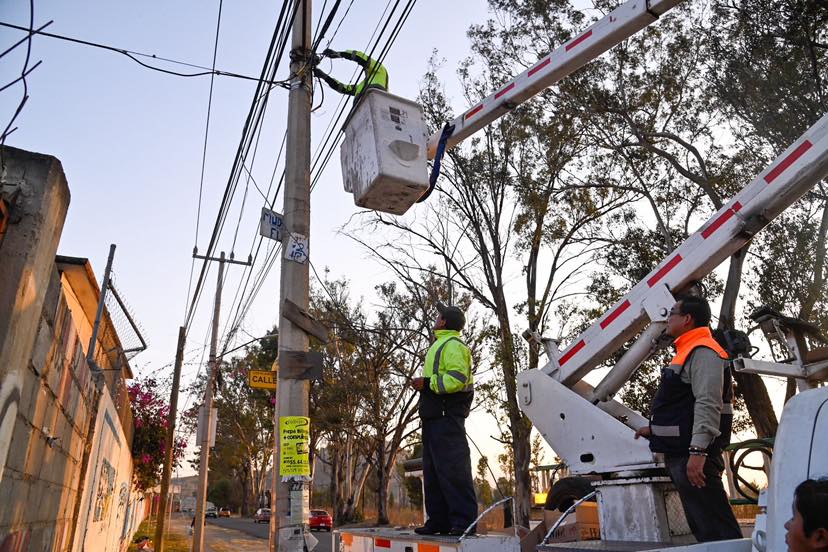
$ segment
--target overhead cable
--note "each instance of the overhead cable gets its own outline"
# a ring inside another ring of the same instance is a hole
[[[148,69],[175,76],[184,77],[199,77],[209,75],[223,76],[258,82],[262,80],[249,76],[234,72],[212,69],[199,65],[169,58],[144,53],[58,34],[44,32],[40,30],[30,29],[5,22],[0,22],[0,26],[19,30],[46,37],[118,53],[127,57],[136,63]],[[172,64],[204,70],[193,73],[185,73],[155,66],[143,62],[137,57],[144,57]],[[265,81],[269,84],[287,87],[286,81]]]

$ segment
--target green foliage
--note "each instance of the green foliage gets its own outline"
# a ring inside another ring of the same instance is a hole
[[[490,505],[494,502],[493,492],[488,479],[489,475],[488,464],[488,458],[485,456],[481,456],[478,461],[474,481],[477,499],[479,503],[486,507]]]
[[[216,433],[216,445],[211,451],[210,471],[211,479],[218,481],[223,479],[234,482],[234,491],[229,495],[242,513],[247,515],[264,490],[265,477],[271,463],[273,431],[273,400],[269,391],[251,388],[248,384],[248,371],[253,370],[271,370],[278,354],[278,337],[269,337],[245,349],[244,355],[222,363],[214,396],[214,407],[218,409],[218,417]],[[192,385],[192,391],[198,396],[203,395],[206,384],[206,376],[202,376]],[[194,405],[184,418],[193,430],[197,419],[198,405]],[[275,327],[269,334],[276,334]]]
[[[214,503],[218,507],[230,508],[231,512],[239,512],[243,499],[240,489],[237,482],[229,479],[223,478],[209,485],[208,489],[207,500]]]
[[[127,388],[133,415],[134,433],[131,452],[133,460],[133,480],[137,490],[148,490],[159,483],[167,446],[167,437],[169,405],[163,397],[156,380],[150,378],[142,380],[134,380]],[[186,447],[186,440],[179,438],[174,441],[173,456],[174,465],[178,465]]]

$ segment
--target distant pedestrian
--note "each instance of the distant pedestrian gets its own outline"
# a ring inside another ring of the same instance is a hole
[[[134,541],[137,546],[137,550],[142,551],[154,552],[154,549],[151,544],[151,541],[148,536],[140,536]]]
[[[473,397],[473,380],[470,350],[460,338],[460,332],[465,324],[465,317],[460,307],[438,304],[439,315],[433,327],[436,339],[426,354],[423,377],[412,380],[412,387],[420,392],[419,412],[422,421],[424,500],[428,519],[424,526],[414,529],[417,534],[427,535],[438,534],[462,535],[465,529],[476,520],[478,510],[471,470],[470,453],[465,432],[465,420],[470,413]]]

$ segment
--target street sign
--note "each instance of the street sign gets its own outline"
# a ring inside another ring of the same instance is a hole
[[[261,389],[277,390],[277,371],[250,370],[248,374],[248,382],[250,387]]]
[[[303,265],[308,259],[308,238],[301,234],[295,233],[291,233],[289,237],[288,242],[284,249],[284,258],[296,262]]]
[[[264,237],[278,241],[282,241],[282,233],[284,226],[284,220],[282,215],[263,206],[260,221],[260,234]]]

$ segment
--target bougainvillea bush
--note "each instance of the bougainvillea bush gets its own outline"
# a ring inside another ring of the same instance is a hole
[[[134,463],[133,477],[135,485],[139,490],[151,489],[160,482],[166,448],[166,439],[168,424],[169,404],[162,396],[160,387],[155,379],[148,378],[143,380],[135,380],[128,386],[128,390],[134,419],[134,433],[132,449],[133,465]],[[174,443],[174,465],[178,465],[183,456],[186,445],[186,439],[177,437]]]

